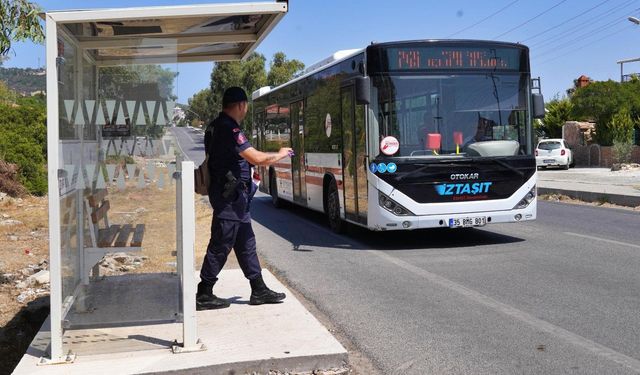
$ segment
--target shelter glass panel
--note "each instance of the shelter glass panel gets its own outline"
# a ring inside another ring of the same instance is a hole
[[[117,328],[105,331],[105,327],[174,323],[180,319],[180,278],[176,272],[177,218],[178,201],[174,174],[176,166],[183,156],[172,127],[177,120],[175,89],[178,47],[175,38],[147,41],[141,37],[131,52],[142,57],[105,64],[98,59],[99,50],[83,47],[81,35],[93,26],[87,25],[58,25],[59,148],[59,179],[63,300],[64,349],[78,354],[166,348],[164,338],[135,338],[118,335]],[[149,64],[141,51],[160,45],[163,52],[162,63]],[[167,330],[177,332],[171,337],[180,338],[179,325],[173,324]]]

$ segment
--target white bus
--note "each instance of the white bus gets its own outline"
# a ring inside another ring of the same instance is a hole
[[[489,41],[428,40],[373,44],[361,50],[342,51],[308,69],[302,76],[276,88],[264,87],[253,93],[253,141],[260,150],[275,151],[284,146],[293,147],[295,155],[270,168],[258,167],[255,175],[262,180],[260,189],[271,196],[277,207],[285,200],[326,214],[331,228],[339,233],[347,222],[377,231],[443,227],[469,227],[497,223],[528,221],[536,219],[536,168],[533,139],[533,118],[544,117],[544,103],[540,92],[535,93],[530,74],[528,48],[523,45]]]

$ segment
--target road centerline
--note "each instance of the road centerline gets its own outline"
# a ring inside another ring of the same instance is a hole
[[[589,351],[640,373],[640,360],[633,358],[560,327],[541,319],[537,318],[530,314],[480,293],[448,279],[403,261],[382,251],[376,250],[367,250],[371,253],[386,261],[427,280],[459,294],[477,303],[479,303],[495,311],[501,313],[524,323],[538,330],[545,332],[561,339],[569,343],[583,348]]]

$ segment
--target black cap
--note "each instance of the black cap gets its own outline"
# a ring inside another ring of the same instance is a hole
[[[239,102],[248,101],[247,95],[243,89],[239,87],[230,87],[225,90],[223,97],[223,107],[226,107],[231,104]]]

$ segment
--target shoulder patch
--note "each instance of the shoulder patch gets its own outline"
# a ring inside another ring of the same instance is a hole
[[[236,136],[236,141],[238,145],[242,145],[248,141],[246,137],[242,132],[238,132]]]

